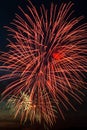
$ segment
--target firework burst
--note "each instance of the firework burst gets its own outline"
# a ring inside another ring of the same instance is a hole
[[[18,104],[18,103],[21,105],[17,105],[18,112],[24,107],[26,114],[25,118],[27,118],[30,111],[33,111],[33,115],[30,120],[34,120],[36,118],[36,114],[34,114],[36,109],[40,111],[39,115],[41,119],[44,116],[44,120],[50,124],[55,120],[55,114],[53,106],[56,106],[62,117],[64,118],[61,108],[61,104],[67,109],[68,109],[67,105],[70,105],[74,109],[75,109],[70,101],[69,96],[73,97],[77,102],[81,103],[83,101],[79,95],[80,94],[84,95],[81,91],[82,88],[86,88],[84,86],[83,78],[87,68],[87,61],[86,57],[87,49],[86,42],[87,44],[87,24],[80,22],[83,18],[82,16],[77,18],[72,18],[72,12],[73,14],[72,8],[73,4],[71,2],[62,4],[58,11],[57,5],[51,4],[50,11],[47,11],[43,5],[40,8],[40,13],[38,13],[34,5],[29,1],[27,8],[29,12],[25,12],[19,7],[22,13],[22,17],[17,14],[16,13],[16,17],[11,24],[14,27],[6,27],[11,33],[11,37],[9,41],[9,51],[5,53],[5,52],[0,55],[0,60],[3,64],[0,67],[1,69],[8,70],[9,73],[0,77],[0,81],[8,80],[13,79],[12,81],[3,92],[4,98],[10,95],[14,95],[16,98],[21,92],[29,96],[26,98],[32,102],[28,101],[28,110],[26,106],[25,99],[21,103],[21,96],[18,101],[13,98],[9,99]]]
[[[43,110],[41,110],[42,107],[42,104],[40,104],[41,106],[39,106],[38,107],[37,102],[33,102],[30,98],[30,96],[26,94],[23,92],[23,93],[21,92],[18,96],[14,96],[14,95],[9,98],[7,102],[7,105],[11,108],[13,115],[14,113],[14,118],[19,117],[17,116],[21,116],[20,120],[22,124],[23,123],[24,123],[29,119],[31,123],[37,122],[40,123],[42,122],[42,120],[47,124],[48,124],[52,125],[53,123],[51,119],[52,118],[53,120],[53,118],[55,119],[54,115],[52,114],[54,110],[53,109],[51,113],[50,107],[49,109],[47,105],[47,107],[44,107],[49,111],[45,113],[45,109]],[[50,114],[49,112],[50,110]]]

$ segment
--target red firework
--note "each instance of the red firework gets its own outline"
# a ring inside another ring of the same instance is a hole
[[[12,27],[6,27],[10,32],[12,37],[9,41],[9,51],[5,53],[5,52],[0,55],[0,61],[4,63],[0,68],[3,69],[8,70],[9,73],[4,75],[0,77],[0,81],[8,80],[13,79],[12,81],[3,92],[4,98],[10,95],[18,96],[22,92],[28,95],[31,100],[38,108],[43,118],[44,114],[49,116],[44,119],[47,123],[51,124],[55,121],[55,117],[54,106],[57,108],[63,118],[64,118],[61,108],[62,104],[68,110],[67,105],[70,105],[74,110],[75,108],[71,103],[69,97],[73,97],[77,102],[81,103],[82,101],[79,95],[80,94],[84,95],[81,91],[82,88],[85,88],[83,80],[84,72],[86,72],[87,64],[87,56],[86,58],[87,48],[86,44],[87,42],[87,23],[80,24],[80,22],[83,18],[82,16],[77,18],[72,18],[73,11],[71,10],[73,5],[71,2],[62,4],[58,10],[57,6],[52,3],[49,11],[47,11],[43,5],[40,8],[40,13],[38,13],[34,5],[29,1],[27,8],[29,12],[25,12],[19,7],[22,13],[22,17],[17,14],[16,13],[16,17],[11,24],[14,26]],[[48,118],[52,120],[47,120]]]

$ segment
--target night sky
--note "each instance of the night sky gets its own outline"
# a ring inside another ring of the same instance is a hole
[[[84,92],[86,96],[84,97],[82,97],[84,101],[83,104],[79,105],[79,104],[75,102],[75,105],[77,110],[76,112],[71,109],[67,112],[68,111],[64,111],[65,119],[66,120],[61,119],[60,115],[57,120],[57,123],[53,126],[52,130],[57,130],[57,129],[61,130],[65,129],[64,130],[73,128],[74,129],[86,129],[87,127],[87,91],[84,91]],[[7,51],[6,45],[8,44],[7,37],[8,39],[8,33],[4,27],[5,26],[10,26],[10,22],[15,18],[15,13],[18,13],[19,11],[18,6],[21,6],[24,10],[26,6],[26,2],[23,2],[28,0],[0,0],[0,51]],[[78,16],[83,15],[85,18],[85,23],[87,20],[87,0],[71,0],[74,4],[75,4],[73,8],[75,11],[75,16]],[[60,5],[63,2],[68,2],[69,0],[32,0],[32,2],[36,7],[38,10],[41,4],[44,4],[46,8],[49,8],[51,3],[52,2],[53,2]],[[0,120],[5,121],[11,122],[13,117],[9,116],[8,110],[5,106],[5,105],[4,101],[0,106]],[[0,91],[4,90],[3,89],[2,87],[3,87],[5,83],[2,83],[2,86],[0,83]],[[41,125],[38,129],[42,130],[42,126]],[[19,126],[22,130],[22,126],[17,125]],[[26,126],[23,126],[24,128],[27,127],[27,123]],[[13,126],[11,126],[13,129],[14,125],[11,124]],[[37,124],[36,126],[33,126],[35,127],[37,128]],[[1,124],[0,122],[0,126],[1,128]],[[3,111],[2,109],[3,107]],[[7,119],[8,117],[8,121]],[[32,130],[33,128],[32,126]],[[9,129],[11,129],[10,127]],[[16,130],[16,128],[14,129]]]

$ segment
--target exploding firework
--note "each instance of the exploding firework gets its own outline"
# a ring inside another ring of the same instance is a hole
[[[39,13],[33,4],[29,1],[27,8],[29,12],[25,12],[19,7],[22,13],[22,16],[16,14],[16,16],[12,23],[12,27],[6,27],[11,34],[11,39],[10,37],[8,48],[9,46],[9,51],[5,52],[0,55],[0,60],[3,64],[0,67],[1,69],[8,70],[8,73],[0,77],[0,81],[11,80],[7,87],[2,94],[4,95],[4,99],[10,95],[14,95],[10,100],[17,104],[16,110],[17,108],[18,110],[16,113],[23,109],[26,115],[25,118],[28,118],[28,113],[29,115],[31,110],[30,120],[34,121],[38,113],[40,121],[44,116],[44,120],[49,124],[52,124],[56,117],[55,118],[54,105],[64,119],[64,116],[61,107],[62,105],[66,110],[68,105],[75,109],[70,100],[70,96],[76,100],[76,101],[80,103],[83,101],[79,95],[84,95],[80,89],[85,88],[83,80],[84,76],[84,72],[86,72],[87,66],[87,62],[86,58],[87,48],[86,44],[87,42],[87,24],[82,22],[83,16],[76,18],[72,18],[73,14],[72,8],[73,4],[71,2],[62,4],[58,10],[57,6],[52,3],[49,11],[42,5]],[[17,99],[13,97],[18,97],[21,92],[26,95],[21,102],[22,95]],[[25,99],[29,100],[27,105]],[[39,113],[35,111],[41,112]]]
[[[53,124],[51,119],[54,115],[52,114],[53,110],[52,111],[52,112],[49,110],[51,109],[46,107],[46,110],[47,108],[49,112],[50,111],[50,114],[48,111],[48,115],[47,113],[44,112],[46,111],[41,111],[40,107],[41,109],[42,104],[40,104],[41,106],[39,106],[34,102],[30,99],[30,96],[26,94],[23,92],[23,93],[21,92],[18,96],[14,96],[14,95],[9,98],[7,102],[7,104],[10,108],[12,110],[12,114],[14,114],[14,118],[15,118],[20,115],[21,116],[20,120],[22,124],[24,121],[24,123],[29,119],[31,123],[37,122],[41,123],[42,120],[46,122],[45,123],[52,125]]]

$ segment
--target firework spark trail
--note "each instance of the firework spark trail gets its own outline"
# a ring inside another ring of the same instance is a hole
[[[12,24],[13,28],[5,27],[11,32],[10,36],[13,37],[9,41],[9,51],[5,52],[0,55],[0,60],[3,64],[0,69],[6,69],[11,71],[12,73],[4,75],[0,77],[0,81],[12,79],[14,80],[8,86],[3,92],[4,98],[12,94],[13,95],[18,96],[22,91],[29,96],[32,102],[36,102],[37,106],[40,106],[39,110],[41,111],[41,117],[45,116],[44,120],[50,124],[52,124],[53,119],[55,122],[55,114],[53,106],[56,106],[60,113],[63,118],[65,118],[61,109],[61,105],[68,109],[67,105],[69,105],[75,110],[74,106],[71,104],[70,100],[67,95],[71,96],[73,98],[81,104],[82,100],[79,94],[84,95],[81,91],[82,88],[85,88],[83,80],[84,76],[84,72],[87,72],[87,55],[86,57],[87,49],[87,23],[79,24],[83,20],[83,16],[76,18],[72,18],[73,13],[72,8],[73,4],[71,2],[62,4],[58,11],[57,5],[51,4],[50,11],[47,11],[43,5],[40,8],[40,13],[38,13],[34,5],[29,1],[29,5],[27,6],[30,16],[19,7],[22,13],[22,17],[17,14],[16,13],[16,17],[11,24]],[[20,106],[19,104],[19,109],[21,109]],[[46,114],[48,116],[46,119]]]

